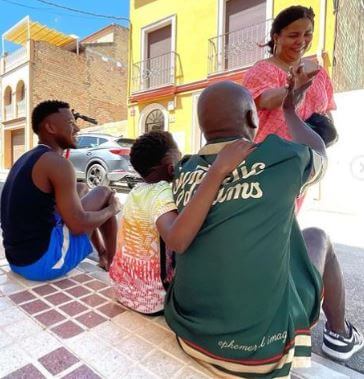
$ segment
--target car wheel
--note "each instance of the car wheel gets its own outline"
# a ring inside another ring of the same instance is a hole
[[[109,181],[107,177],[107,171],[101,164],[95,163],[88,168],[86,175],[86,181],[89,188],[94,188],[100,185],[105,185],[106,187],[109,183]]]

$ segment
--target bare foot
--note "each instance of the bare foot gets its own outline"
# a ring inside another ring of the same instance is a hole
[[[100,254],[99,261],[99,265],[98,263],[99,267],[100,267],[106,271],[109,271],[109,267],[110,265],[108,259],[107,254],[102,254],[101,256]]]

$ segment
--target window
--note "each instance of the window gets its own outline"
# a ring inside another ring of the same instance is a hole
[[[146,132],[155,131],[160,131],[164,130],[164,116],[161,110],[157,109],[155,109],[148,114],[145,121],[145,130]]]
[[[100,137],[98,139],[98,144],[96,145],[100,145],[108,141],[108,139]]]
[[[91,136],[82,136],[84,137],[80,137],[78,141],[78,148],[90,148],[98,146],[97,139],[97,137]]]
[[[232,69],[252,64],[263,57],[259,56],[264,53],[264,49],[260,48],[257,44],[264,42],[266,31],[265,23],[266,17],[266,0],[230,0],[226,2],[225,23],[225,69]]]

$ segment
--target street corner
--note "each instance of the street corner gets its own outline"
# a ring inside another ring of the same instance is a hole
[[[350,167],[352,175],[355,179],[359,180],[364,181],[364,155],[358,155],[353,158],[350,164]]]

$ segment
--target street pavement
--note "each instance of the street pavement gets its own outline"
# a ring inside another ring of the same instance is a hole
[[[362,231],[363,224],[360,218],[355,216],[335,213],[323,212],[318,211],[309,207],[305,207],[301,210],[299,221],[302,228],[310,226],[317,226],[327,231],[331,236],[339,260],[343,271],[346,288],[346,304],[347,318],[359,329],[364,331],[364,274],[364,235]],[[322,332],[325,318],[322,313],[318,324],[313,330],[312,336],[313,346],[313,352],[320,356],[324,357],[321,351],[322,337]],[[344,364],[340,364],[364,374],[364,351],[361,351]],[[119,190],[118,195],[121,202],[124,203],[127,193]],[[2,243],[0,243],[0,259],[4,257]],[[323,364],[329,366],[331,361],[324,359]],[[3,184],[0,180],[0,195]]]

